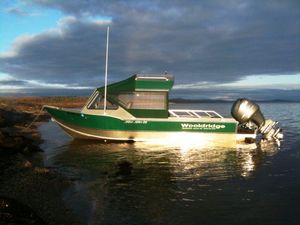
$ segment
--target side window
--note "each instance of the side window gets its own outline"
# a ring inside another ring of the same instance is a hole
[[[88,106],[88,109],[96,109],[103,110],[104,106],[104,96],[102,94],[98,93],[98,94],[91,102]],[[114,110],[118,108],[118,106],[114,104],[107,100],[106,103],[106,109],[110,110]]]
[[[162,92],[134,92],[130,93],[123,93],[118,95],[119,100],[126,108],[131,109],[166,109],[167,105],[166,101],[167,101],[166,93]]]

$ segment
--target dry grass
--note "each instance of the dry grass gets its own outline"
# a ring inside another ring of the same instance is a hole
[[[42,107],[44,105],[51,105],[59,107],[72,108],[79,108],[83,107],[86,102],[88,98],[89,97],[65,97],[61,96],[53,97],[37,97],[27,96],[25,97],[0,97],[0,108],[7,107],[12,107],[16,109],[18,111],[25,111],[29,112],[34,113],[38,112]]]

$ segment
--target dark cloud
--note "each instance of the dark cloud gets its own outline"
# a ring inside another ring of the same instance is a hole
[[[10,53],[4,54],[0,59],[0,63],[2,72],[7,73],[19,79],[32,79],[50,83],[68,83],[73,84],[80,83],[84,80],[88,83],[92,84],[94,78],[102,72],[102,68],[104,53],[103,43],[96,39],[104,39],[104,31],[105,26],[87,22],[81,22],[73,18],[68,18],[61,22],[59,29],[44,32],[38,35],[21,37],[15,41],[14,45]]]
[[[27,81],[19,80],[0,80],[0,86],[25,86],[29,83]]]
[[[109,67],[110,80],[115,80],[124,78],[135,72],[154,73],[161,73],[167,71],[175,75],[178,83],[189,83],[202,81],[213,82],[230,82],[238,80],[245,76],[263,74],[295,74],[300,72],[300,7],[300,1],[195,1],[101,1],[91,0],[87,1],[71,0],[62,1],[54,0],[32,0],[31,2],[47,7],[56,8],[71,16],[60,22],[60,26],[55,30],[46,32],[30,37],[18,39],[12,47],[12,53],[0,56],[0,64],[1,72],[7,73],[18,79],[32,79],[50,83],[69,83],[75,86],[95,86],[102,84],[104,71],[105,31],[107,24],[86,19],[104,16],[111,19],[111,35],[109,56],[110,60]]]

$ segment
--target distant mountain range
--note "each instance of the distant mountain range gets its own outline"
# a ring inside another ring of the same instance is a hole
[[[27,90],[27,92],[14,93],[10,93],[0,92],[0,97],[11,96],[17,97],[32,96],[40,97],[55,96],[77,96],[86,97],[91,95],[92,91],[93,90],[83,90],[77,91],[65,89],[53,90],[47,90],[37,89],[31,92]],[[203,99],[195,99],[180,97],[176,97],[181,95],[179,95],[175,96],[171,96],[170,98],[170,102],[173,103],[228,103],[233,103],[237,98],[225,100],[226,99],[209,99],[209,97],[204,96]],[[271,99],[271,96],[262,96],[266,98],[264,99],[257,99],[253,96],[250,95],[247,97],[255,102],[286,103],[299,103],[300,101],[300,97],[298,101],[298,94],[296,95],[294,94],[290,96],[283,95],[282,98],[278,98],[278,94],[274,99]],[[192,94],[189,96],[193,96]]]
[[[170,101],[170,103],[231,103],[235,101],[235,100],[214,99],[194,99],[176,98],[171,98]],[[260,100],[250,99],[254,101],[254,102],[265,103],[299,103],[300,101],[299,99],[298,101],[292,100],[280,99],[264,100]]]

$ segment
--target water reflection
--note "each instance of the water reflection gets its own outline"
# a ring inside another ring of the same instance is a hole
[[[248,177],[262,164],[266,162],[264,160],[266,156],[272,156],[276,154],[279,150],[280,146],[280,142],[279,144],[278,141],[262,141],[262,142],[255,144],[257,143],[250,145],[242,145],[244,146],[238,148],[237,151],[238,168],[240,169],[240,175],[244,177]]]
[[[202,178],[222,180],[235,176],[240,175],[244,177],[248,177],[263,163],[266,156],[272,156],[278,152],[280,146],[275,142],[266,142],[247,144],[231,144],[226,147],[211,144],[209,145],[192,146],[169,144],[145,143],[103,143],[87,141],[75,141],[60,147],[60,151],[52,158],[52,163],[58,166],[66,172],[73,171],[74,175],[79,175],[98,176],[102,174],[114,175],[120,173],[120,163],[129,162],[134,172],[137,169],[148,169],[152,166],[158,167],[160,171],[167,170],[174,176],[179,179],[192,179],[202,177]]]
[[[65,194],[65,199],[82,218],[90,224],[112,223],[117,224],[129,223],[128,215],[134,215],[137,221],[143,222],[146,218],[154,224],[158,221],[163,222],[164,218],[169,218],[164,214],[177,203],[188,205],[196,201],[205,201],[207,193],[203,190],[208,190],[211,183],[240,177],[249,178],[260,166],[266,162],[266,156],[273,156],[278,150],[278,146],[274,143],[267,142],[259,144],[237,145],[225,147],[218,146],[194,146],[189,148],[173,145],[165,145],[154,143],[104,143],[85,141],[73,141],[61,147],[59,154],[52,158],[52,163],[68,176],[73,178],[76,185]],[[201,193],[194,190],[202,189]],[[122,219],[116,220],[115,215]]]

